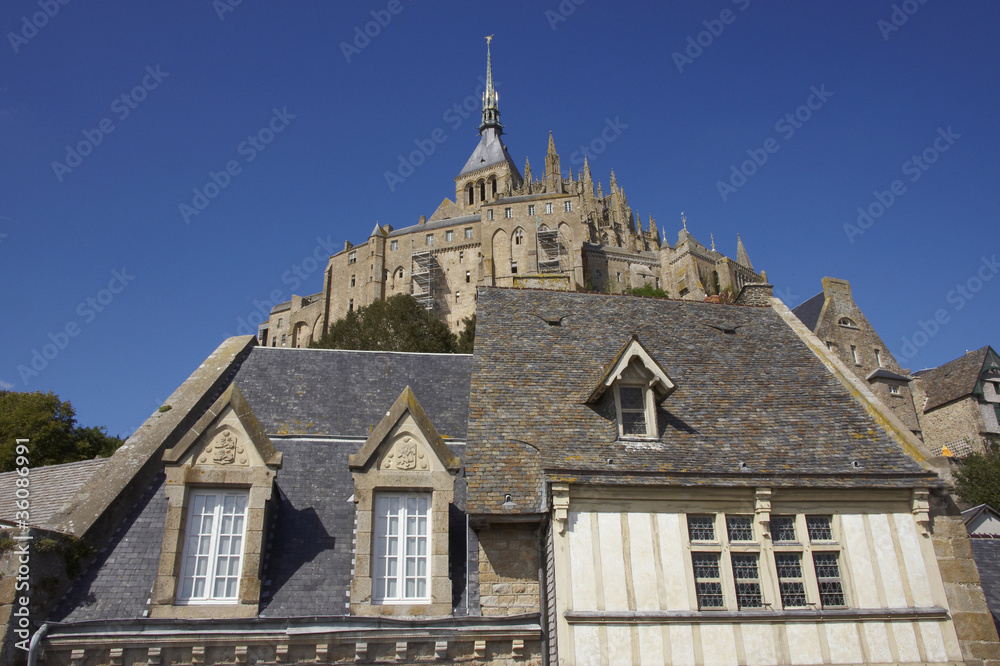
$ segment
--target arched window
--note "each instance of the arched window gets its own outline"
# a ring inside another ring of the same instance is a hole
[[[493,198],[495,198],[497,194],[497,180],[495,177],[491,179],[491,194]]]
[[[479,181],[480,191],[480,200],[481,202],[486,200],[486,186],[485,181]]]
[[[837,322],[840,326],[852,328],[857,328],[857,324],[851,319],[847,317],[843,317]]]
[[[523,229],[519,228],[514,231],[514,245],[521,245],[523,242],[523,238],[524,234]]]
[[[471,205],[474,203],[474,189],[471,183],[466,187],[467,195],[467,203]]]

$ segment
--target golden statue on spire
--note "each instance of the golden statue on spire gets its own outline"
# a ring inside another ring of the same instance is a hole
[[[490,35],[485,37],[486,40],[489,45],[494,35],[492,34]]]

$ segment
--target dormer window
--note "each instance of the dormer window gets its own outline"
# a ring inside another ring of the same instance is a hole
[[[659,435],[656,419],[656,404],[674,391],[675,386],[663,369],[649,354],[634,335],[626,343],[611,362],[601,380],[586,402],[595,403],[610,387],[613,392],[619,438],[655,438]]]
[[[624,385],[620,384],[615,387],[616,406],[619,416],[619,434],[626,437],[631,436],[648,436],[656,431],[655,426],[655,413],[653,409],[651,392],[644,385]]]
[[[843,327],[852,328],[858,328],[857,324],[853,320],[848,317],[843,317],[839,319],[838,324]]]

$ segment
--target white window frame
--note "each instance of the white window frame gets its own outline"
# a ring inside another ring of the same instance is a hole
[[[353,264],[356,262],[357,256],[357,252],[355,251],[351,251],[348,255],[348,264]]]
[[[620,438],[656,439],[658,432],[655,416],[655,406],[651,389],[645,384],[627,381],[615,382],[614,389],[614,395],[616,410],[618,418],[618,433]],[[623,410],[621,399],[621,388],[641,390],[642,395],[644,423],[645,421],[645,434],[625,433],[624,418],[625,411],[632,412],[638,412],[638,410]]]
[[[450,242],[454,240],[454,232],[453,230],[449,230],[447,231],[446,232],[446,242]]]
[[[897,395],[897,396],[901,394],[900,389],[901,388],[897,385],[890,384],[889,387],[889,393],[892,395]]]
[[[553,212],[553,205],[551,202],[547,203],[546,204],[546,214],[552,214]]]
[[[858,355],[857,348],[855,345],[851,345],[850,348],[852,355],[853,361],[855,365],[861,365]]]
[[[393,251],[397,251],[398,249],[398,240],[393,240],[391,241],[390,242],[390,250]]]
[[[510,207],[505,207],[504,211],[504,215],[505,219],[512,219],[513,215],[512,208]]]
[[[243,563],[249,500],[249,492],[245,490],[214,490],[193,490],[189,493],[183,552],[175,604],[181,605],[216,604],[238,604]],[[235,579],[235,588],[231,594],[216,595],[215,590],[220,578],[220,565],[230,564],[229,571],[222,579],[229,579],[230,585]],[[207,526],[196,512],[204,507],[208,497],[216,498],[212,514],[200,513],[203,518],[212,517]],[[202,575],[196,575],[195,569],[198,565],[197,558],[206,558]],[[239,530],[229,528],[227,535],[223,533],[228,516],[230,526],[239,519]],[[203,578],[203,594],[195,594],[196,578]],[[230,498],[233,502],[233,512],[227,515],[226,504]],[[230,552],[224,555],[219,551],[228,545]],[[239,539],[239,544],[233,547],[232,539]],[[233,572],[232,558],[235,558],[235,572]]]
[[[572,205],[571,201],[568,200],[564,202],[564,212],[571,212],[572,210]]]
[[[494,218],[493,217],[493,209],[488,209],[487,212],[487,220],[491,222]]]
[[[433,246],[434,238],[433,234],[426,234],[425,237],[425,245],[428,246]]]
[[[532,215],[531,216],[535,215],[535,206],[536,205],[532,204],[528,206],[528,215]]]
[[[884,367],[881,355],[881,351],[878,348],[874,349],[874,354],[877,364],[880,369]]]
[[[472,239],[473,237],[473,228],[471,227],[467,227],[469,228],[465,228],[465,238],[468,239]]]
[[[431,603],[431,573],[432,493],[376,493],[373,504],[372,601],[377,604],[412,604]],[[414,575],[408,577],[406,566],[407,560],[413,558]],[[411,539],[417,553],[409,555],[406,548]],[[407,583],[410,579],[414,582],[413,594],[407,595]],[[389,534],[392,519],[396,520],[395,534]],[[425,594],[421,595],[416,594],[422,580]],[[417,503],[412,516],[410,510],[410,499]],[[395,554],[390,554],[390,544],[395,540]],[[420,562],[423,562],[423,575],[419,574]],[[392,504],[393,499],[398,502],[394,512]],[[422,531],[419,523],[422,518],[424,522]],[[421,514],[420,501],[424,502]],[[423,544],[423,554],[418,553]],[[412,517],[417,524],[409,522]]]

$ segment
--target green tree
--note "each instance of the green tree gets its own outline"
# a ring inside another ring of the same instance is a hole
[[[463,319],[463,330],[459,333],[456,346],[456,353],[462,353],[469,354],[473,353],[476,323],[476,314],[471,315],[473,316]]]
[[[0,391],[0,471],[10,471],[15,469],[17,439],[28,439],[28,457],[31,467],[35,467],[109,456],[124,442],[121,438],[108,436],[103,428],[95,427],[80,428],[76,426],[75,412],[69,401],[62,401],[57,394],[40,392],[26,393]]]
[[[956,489],[961,498],[972,505],[987,504],[995,508],[1000,508],[1000,449],[994,448],[985,454],[973,453],[961,458],[961,464],[955,472]]]
[[[320,340],[310,345],[316,348],[444,353],[455,353],[457,343],[456,337],[443,322],[439,320],[411,296],[406,294],[398,294],[384,300],[378,300],[369,305],[348,313],[345,317],[334,322]]]
[[[662,298],[669,298],[669,293],[661,289],[655,287],[649,284],[645,284],[642,286],[629,288],[625,290],[626,294],[649,297]]]

